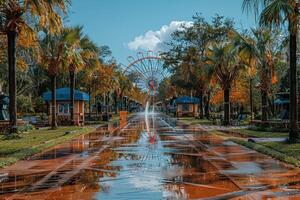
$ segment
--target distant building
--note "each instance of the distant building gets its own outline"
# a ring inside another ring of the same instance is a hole
[[[177,117],[189,116],[190,117],[197,117],[199,114],[199,107],[200,99],[198,98],[186,96],[183,96],[176,99],[176,106],[177,104],[176,113]]]
[[[70,88],[61,88],[56,90],[56,96],[57,102],[56,106],[57,116],[57,123],[63,125],[69,124],[71,115],[70,110]],[[85,109],[85,102],[88,102],[90,98],[91,97],[87,94],[78,90],[74,90],[74,113],[75,123],[78,125],[83,125],[85,120],[85,115],[84,117]],[[47,103],[48,112],[49,118],[49,124],[51,121],[52,111],[51,106],[52,108],[52,92],[48,91],[50,92],[47,92],[43,93],[43,98]]]

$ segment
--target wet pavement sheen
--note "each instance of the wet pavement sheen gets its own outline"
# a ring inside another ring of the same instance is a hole
[[[198,128],[188,126],[176,125],[175,121],[165,116],[159,114],[146,117],[142,114],[137,114],[122,128],[111,126],[98,128],[96,132],[78,138],[28,159],[17,163],[0,171],[0,199],[7,200],[27,199],[32,200],[69,200],[74,199],[78,200],[149,199],[262,199],[300,199],[300,170],[283,164],[268,157],[231,142],[223,140]]]

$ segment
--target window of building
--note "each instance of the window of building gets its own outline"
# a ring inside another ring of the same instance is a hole
[[[183,104],[182,106],[182,110],[185,112],[189,111],[189,104]]]
[[[59,111],[57,111],[61,114],[69,114],[70,112],[69,103],[63,103],[59,104]]]

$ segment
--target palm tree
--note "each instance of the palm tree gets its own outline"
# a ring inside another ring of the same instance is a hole
[[[77,26],[79,27],[69,28],[65,28],[66,34],[65,41],[66,47],[66,49],[65,54],[63,60],[63,66],[68,68],[69,74],[69,79],[70,99],[70,121],[71,125],[74,125],[74,103],[75,97],[74,99],[75,81],[75,77],[76,69],[80,68],[83,66],[83,62],[82,58],[80,54],[81,49],[80,46],[80,41],[82,38],[82,27]]]
[[[245,53],[246,59],[246,65],[250,68],[254,66],[257,67],[259,73],[260,83],[261,100],[262,104],[261,108],[262,114],[261,120],[264,124],[268,119],[268,95],[271,89],[272,79],[274,75],[274,71],[275,63],[277,59],[276,55],[280,54],[280,48],[276,48],[281,46],[274,43],[280,41],[277,37],[277,33],[273,34],[270,30],[268,30],[261,28],[256,29],[252,29],[253,38],[241,36],[240,39],[240,47],[242,52]]]
[[[66,49],[67,51],[66,44],[66,31],[64,31],[59,34],[54,34],[56,35],[48,34],[47,31],[42,39],[41,37],[40,44],[40,48],[41,64],[47,67],[48,71],[48,74],[51,80],[52,104],[51,111],[52,115],[51,126],[53,130],[57,127],[56,110],[56,85],[57,77],[59,70],[64,62],[64,57],[66,54]]]
[[[298,12],[299,4],[297,0],[244,0],[243,4],[243,8],[248,10],[253,9],[257,15],[261,8],[263,9],[260,15],[260,24],[267,26],[274,26],[277,28],[286,23],[288,23],[289,37],[289,51],[290,73],[290,104],[289,109],[290,121],[289,140],[293,143],[297,141],[298,135],[298,114],[297,91],[297,52],[298,16]]]
[[[239,48],[231,42],[216,44],[207,49],[207,54],[205,60],[208,66],[212,67],[214,69],[214,73],[217,79],[223,90],[224,96],[224,125],[230,125],[230,93],[231,87],[234,81],[238,75],[241,65],[239,62]]]
[[[84,67],[88,70],[92,70],[99,66],[100,62],[98,57],[100,50],[87,36],[83,36],[82,31],[82,26],[76,26],[78,27],[71,28],[67,30],[68,33],[66,39],[67,54],[65,60],[65,62],[68,67],[70,78],[70,111],[71,115],[70,119],[72,124],[74,124],[74,100],[75,80],[76,72]]]
[[[62,26],[62,22],[59,14],[61,11],[65,12],[68,0],[47,1],[25,0],[1,0],[0,5],[0,24],[1,32],[5,33],[7,37],[8,51],[9,80],[9,94],[10,100],[9,107],[10,119],[10,123],[11,127],[10,132],[17,132],[17,119],[16,96],[16,43],[18,35],[22,36],[26,36],[29,38],[34,38],[35,32],[31,25],[33,21],[37,21],[39,25],[43,27],[47,27],[52,33],[59,30]]]

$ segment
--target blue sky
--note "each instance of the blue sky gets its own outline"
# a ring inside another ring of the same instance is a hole
[[[246,28],[255,26],[254,18],[242,12],[242,0],[73,0],[68,21],[68,25],[83,25],[85,33],[89,35],[98,45],[108,45],[111,49],[115,58],[120,62],[124,64],[128,64],[127,57],[131,55],[135,55],[135,51],[150,49],[157,50],[157,44],[169,39],[167,35],[179,25],[183,21],[191,21],[192,17],[196,12],[200,13],[209,20],[217,13],[224,16],[232,18],[235,20],[237,27]]]

